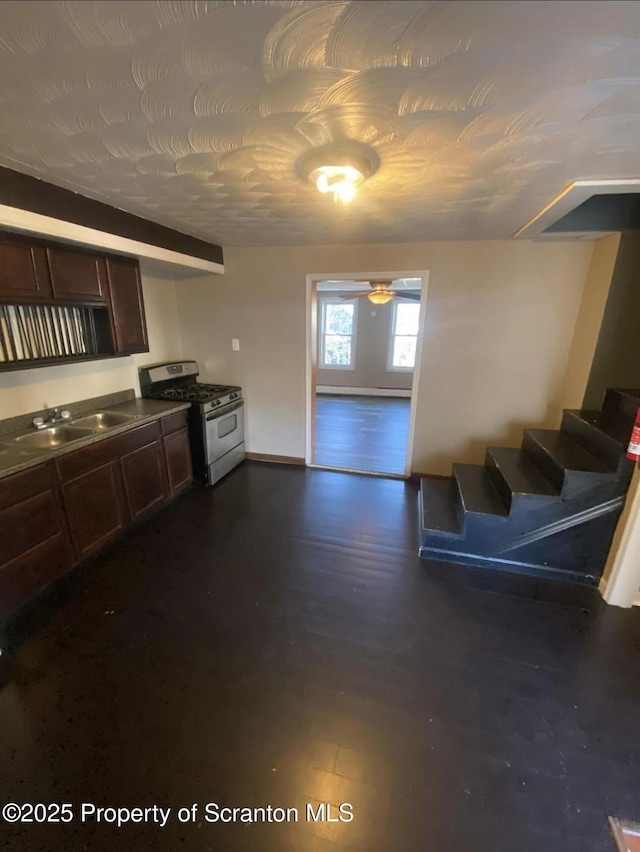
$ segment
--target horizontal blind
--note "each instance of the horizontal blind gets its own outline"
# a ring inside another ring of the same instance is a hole
[[[87,356],[98,354],[93,308],[72,306],[68,307],[32,305],[0,305],[0,363],[12,363],[34,361],[44,362],[69,357]]]

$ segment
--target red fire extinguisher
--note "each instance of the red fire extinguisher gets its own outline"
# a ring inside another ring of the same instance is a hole
[[[640,409],[638,409],[634,426],[631,435],[626,455],[630,460],[635,461],[640,460]]]

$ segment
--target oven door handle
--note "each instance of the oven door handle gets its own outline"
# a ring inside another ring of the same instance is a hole
[[[220,409],[215,410],[207,414],[205,418],[207,422],[224,416],[244,406],[244,400],[241,400],[231,403]]]

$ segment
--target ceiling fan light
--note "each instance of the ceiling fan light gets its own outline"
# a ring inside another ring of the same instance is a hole
[[[380,289],[372,291],[370,294],[367,294],[367,298],[374,304],[379,305],[383,305],[387,303],[393,299],[394,293],[388,290],[383,290]]]

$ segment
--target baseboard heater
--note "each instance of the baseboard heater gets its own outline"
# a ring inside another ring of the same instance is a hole
[[[316,388],[316,394],[347,395],[351,396],[356,395],[368,396],[397,397],[410,398],[412,393],[411,389],[392,388],[370,388],[337,386],[330,386],[318,385]]]

